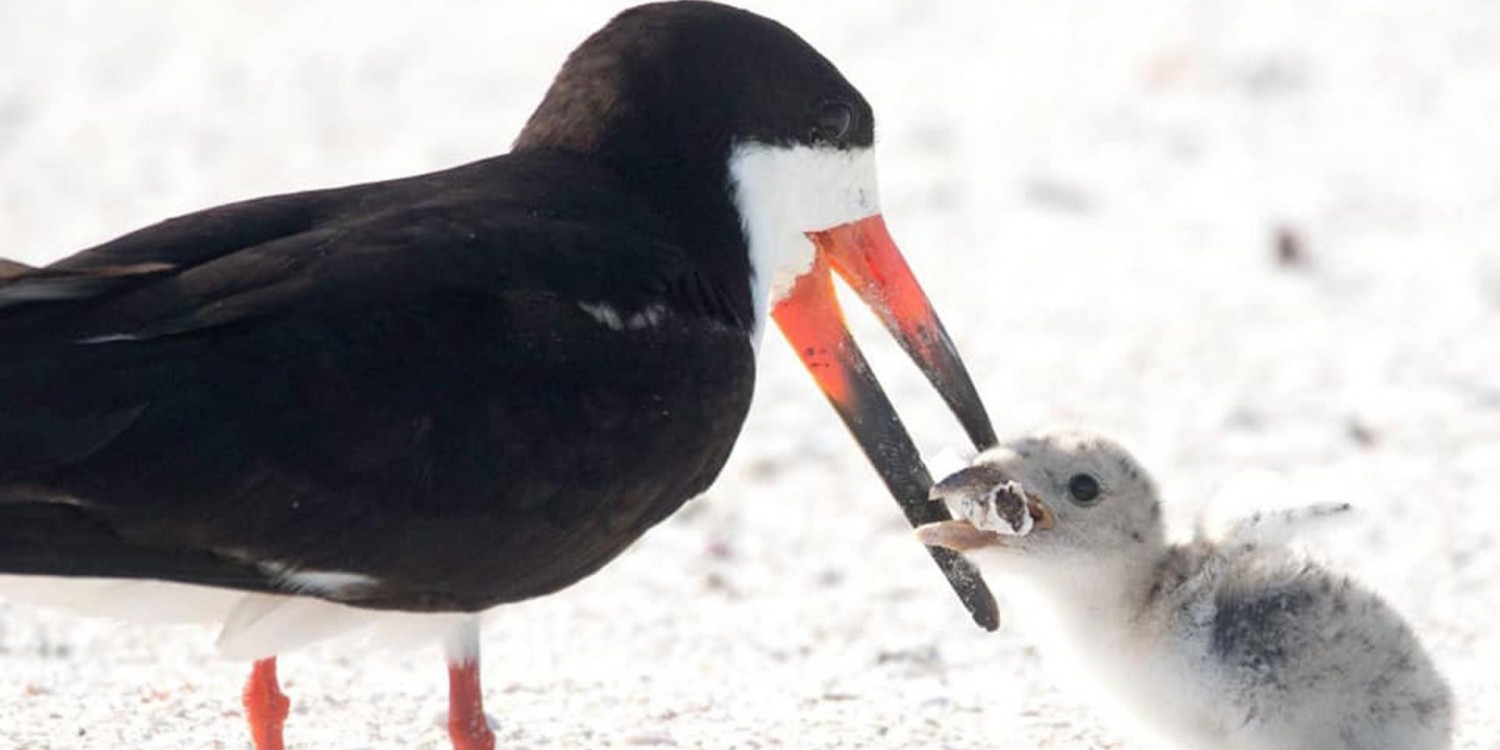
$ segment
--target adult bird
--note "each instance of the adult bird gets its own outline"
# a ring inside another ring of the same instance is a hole
[[[256,747],[279,748],[288,705],[276,682],[275,654],[351,628],[399,622],[445,640],[450,674],[449,732],[458,749],[493,747],[480,701],[476,612],[552,592],[590,575],[712,482],[729,456],[751,402],[758,340],[773,317],[916,522],[940,519],[924,499],[928,478],[905,432],[846,331],[830,284],[835,269],[883,319],[981,446],[995,442],[981,404],[950,341],[888,234],[878,206],[872,108],[832,64],[784,26],[744,11],[705,2],[644,5],[622,13],[572,53],[508,154],[416,177],[249,200],[166,220],[41,268],[0,265],[0,573],[82,579],[94,610],[148,609],[222,621],[221,651],[256,660],[244,699]],[[934,554],[982,620],[994,617],[987,590],[956,555]],[[47,581],[45,594],[64,599],[78,589]]]

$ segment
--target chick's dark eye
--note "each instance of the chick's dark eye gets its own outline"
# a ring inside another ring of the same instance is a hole
[[[854,117],[853,108],[842,102],[832,101],[822,105],[817,114],[814,126],[814,138],[827,142],[839,142],[847,135],[852,128]]]
[[[1072,476],[1069,480],[1067,486],[1069,494],[1074,502],[1081,505],[1087,505],[1092,504],[1098,500],[1101,492],[1101,488],[1096,478],[1088,474],[1080,473]]]

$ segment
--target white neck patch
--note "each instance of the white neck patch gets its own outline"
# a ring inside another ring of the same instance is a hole
[[[873,148],[843,150],[803,146],[781,147],[752,142],[739,142],[733,146],[728,163],[732,194],[747,241],[752,276],[751,287],[755,318],[752,339],[757,345],[770,307],[787,295],[796,279],[813,266],[815,247],[805,233],[824,230],[879,213],[878,189]]]

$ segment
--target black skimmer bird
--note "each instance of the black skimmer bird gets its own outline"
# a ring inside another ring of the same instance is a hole
[[[40,581],[53,599],[69,596],[56,577],[106,582],[117,596],[88,594],[87,607],[183,610],[222,619],[221,650],[256,660],[244,699],[257,748],[279,748],[288,704],[277,686],[275,654],[372,621],[411,625],[445,641],[450,670],[450,734],[459,749],[493,746],[480,704],[475,612],[551,593],[592,574],[714,480],[732,449],[752,398],[758,340],[774,318],[915,523],[947,517],[925,500],[929,476],[842,322],[829,274],[834,270],[870,305],[939,390],[977,446],[994,444],[988,419],[958,355],[887,231],[877,196],[872,108],[831,63],[783,25],[738,9],[698,1],[643,6],[622,13],[573,52],[507,155],[404,179],[249,200],[164,221],[38,269],[8,262],[0,272],[0,572]],[[993,600],[962,557],[940,550],[934,555],[982,625],[994,626]]]
[[[1203,527],[1193,542],[1174,546],[1165,542],[1161,505],[1151,478],[1125,450],[1099,436],[1078,432],[1052,432],[1014,441],[981,454],[971,465],[938,483],[931,493],[961,518],[918,527],[924,542],[969,552],[993,578],[998,591],[1016,597],[1016,621],[1082,690],[1095,691],[1099,706],[1148,740],[1147,747],[1352,750],[1439,750],[1452,744],[1452,699],[1446,683],[1404,620],[1374,593],[1286,547],[1295,530],[1348,511],[1347,503],[1262,510],[1215,528]]]

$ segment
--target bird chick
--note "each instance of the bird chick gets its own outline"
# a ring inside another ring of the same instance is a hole
[[[1451,693],[1408,625],[1373,592],[1288,550],[1272,527],[1294,526],[1346,510],[1346,504],[1257,514],[1224,527],[1223,535],[1176,545],[1166,543],[1161,505],[1152,479],[1123,448],[1103,438],[1082,432],[1051,432],[1023,438],[990,450],[933,487],[932,498],[947,503],[957,519],[921,526],[915,533],[927,544],[969,553],[1013,605],[1018,625],[1041,645],[1049,662],[1064,669],[1120,723],[1154,742],[1195,749],[1274,750],[1427,750],[1451,746]],[[1010,524],[1022,512],[1030,522]]]

